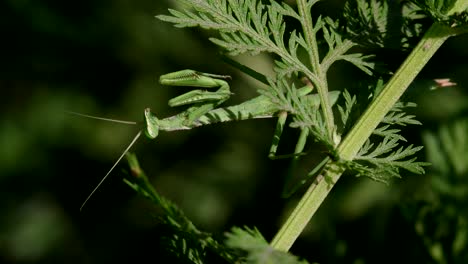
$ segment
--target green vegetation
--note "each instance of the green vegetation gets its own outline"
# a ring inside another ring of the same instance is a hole
[[[32,33],[36,38],[10,30],[4,62],[6,66],[1,79],[6,86],[34,88],[20,96],[7,89],[0,139],[4,147],[1,163],[4,226],[0,235],[0,258],[10,262],[96,262],[135,261],[148,255],[161,261],[189,263],[294,263],[319,262],[385,263],[404,262],[465,263],[468,259],[465,249],[468,239],[465,180],[468,166],[466,140],[466,57],[465,47],[468,18],[467,1],[418,1],[396,2],[351,0],[344,4],[324,1],[184,0],[169,9],[150,3],[131,4],[117,3],[110,9],[102,4],[81,3],[72,12],[59,6],[26,1],[21,4],[9,0],[3,5],[17,16],[4,16]],[[100,177],[135,132],[115,125],[66,115],[65,110],[119,118],[145,115],[144,132],[154,140],[133,146],[141,161],[133,154],[127,154],[128,163],[126,183],[147,200],[136,197],[121,184],[121,163],[78,214],[79,203],[96,184],[90,177]],[[167,83],[174,76],[164,74],[187,68],[210,73],[186,80]],[[206,86],[217,89],[207,94],[197,88],[180,92],[165,85]],[[199,27],[203,30],[172,29],[170,24],[180,27]],[[203,126],[225,120],[253,120]],[[279,118],[273,122],[256,118],[264,115]],[[162,76],[163,84],[154,89],[157,76]],[[148,7],[160,19],[151,21]],[[32,50],[22,49],[25,43],[32,43]],[[20,69],[29,73],[29,79],[23,78]],[[291,195],[288,199],[281,199],[281,192]],[[29,67],[21,67],[19,62],[28,62]]]

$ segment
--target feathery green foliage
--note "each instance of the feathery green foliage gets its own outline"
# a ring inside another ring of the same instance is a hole
[[[347,24],[343,26],[345,35],[351,38],[353,42],[359,43],[359,45],[374,47],[384,47],[400,49],[407,49],[413,46],[422,33],[423,27],[423,23],[428,21],[428,18],[447,25],[453,28],[458,27],[462,30],[467,31],[461,27],[468,22],[467,1],[447,0],[416,0],[397,3],[392,1],[378,0],[357,0],[355,1],[347,1],[344,8],[344,17]]]
[[[468,120],[458,120],[446,125],[440,126],[438,133],[426,132],[423,135],[428,161],[432,163],[431,172],[437,175],[434,186],[442,194],[455,197],[461,200],[468,198],[468,186],[466,182],[466,178],[468,173]]]
[[[351,162],[342,161],[348,168],[356,172],[356,176],[365,176],[380,182],[388,183],[391,178],[396,177],[400,177],[399,169],[404,169],[417,174],[425,173],[423,167],[429,165],[429,163],[423,162],[415,162],[416,158],[410,157],[423,148],[410,145],[405,148],[399,144],[407,140],[399,133],[402,131],[395,126],[417,125],[421,125],[420,121],[415,120],[415,116],[406,114],[403,109],[410,107],[416,107],[415,103],[406,103],[399,101],[393,107],[382,120],[380,125],[371,133],[375,136],[368,139]],[[353,115],[354,112],[360,112],[375,98],[380,94],[383,88],[383,82],[380,78],[375,85],[370,85],[367,87],[370,95],[366,98],[360,97],[359,102],[356,96],[351,96],[347,90],[343,91],[343,97],[345,102],[343,107],[339,105],[338,108],[343,126],[340,131],[341,134],[346,133],[351,126],[355,123],[357,115]]]
[[[403,206],[403,210],[409,221],[414,223],[415,232],[419,237],[429,257],[436,263],[465,263],[468,259],[468,253],[466,249],[468,245],[468,213],[467,209],[468,189],[467,179],[468,175],[468,120],[465,118],[447,122],[434,131],[424,131],[423,136],[427,159],[433,164],[428,170],[428,185],[418,191],[418,200]]]
[[[308,263],[305,261],[299,261],[297,257],[281,251],[274,250],[256,229],[249,229],[233,228],[230,233],[226,233],[226,245],[218,241],[209,233],[200,231],[184,214],[176,205],[159,194],[150,183],[146,175],[139,165],[136,155],[128,152],[126,156],[129,165],[130,177],[124,180],[130,187],[143,196],[153,202],[156,207],[163,210],[163,214],[158,214],[161,224],[167,232],[167,236],[161,238],[161,242],[166,246],[166,250],[170,251],[182,261],[199,264],[206,263],[207,253],[216,254],[227,263],[250,263],[254,264],[273,263]]]
[[[274,75],[266,78],[269,87],[259,91],[281,109],[293,115],[292,127],[307,128],[313,138],[326,146],[332,157],[324,167],[323,172],[311,186],[271,243],[273,248],[287,251],[330,191],[345,169],[352,169],[360,176],[366,176],[378,181],[387,182],[394,177],[400,177],[400,169],[421,174],[428,162],[416,162],[414,154],[423,148],[411,145],[405,147],[399,144],[406,141],[395,126],[418,125],[415,117],[404,112],[404,108],[416,106],[411,103],[396,102],[425,64],[448,37],[467,30],[461,27],[466,21],[466,6],[460,5],[460,1],[414,1],[405,5],[405,9],[395,16],[398,23],[394,23],[393,15],[395,3],[376,0],[369,1],[357,0],[346,4],[344,14],[346,25],[340,25],[340,21],[320,16],[312,20],[311,10],[318,0],[298,0],[295,7],[274,1],[236,0],[183,0],[178,1],[185,6],[183,10],[168,9],[170,14],[156,16],[161,20],[172,23],[177,27],[199,27],[216,31],[218,35],[209,39],[231,56],[247,53],[253,55],[264,52],[274,54]],[[341,60],[349,62],[372,77],[374,66],[371,56],[358,53],[350,53],[350,49],[360,44],[377,47],[393,47],[404,49],[411,47],[413,38],[421,34],[423,27],[419,22],[425,16],[444,23],[449,23],[449,27],[436,23],[427,31],[412,53],[386,85],[380,80],[372,86],[367,99],[361,101],[362,95],[352,95],[347,90],[343,92],[344,104],[336,106],[342,123],[335,122],[334,112],[329,101],[327,73],[334,63]],[[232,247],[249,251],[247,259],[253,263],[274,263],[280,257],[266,243],[256,230],[247,230],[234,229],[227,243]],[[297,92],[297,77],[305,77],[305,83],[317,89],[321,101],[320,108],[310,106]],[[285,23],[285,17],[296,21],[300,25]],[[357,114],[367,107],[363,115]]]
[[[238,249],[246,252],[246,256],[242,263],[255,264],[260,264],[264,263],[273,264],[277,263],[280,264],[304,264],[308,263],[307,261],[298,259],[297,257],[284,252],[273,249],[257,229],[252,229],[246,228],[242,229],[235,226],[230,232],[226,234],[227,238],[226,245],[234,249]]]
[[[233,263],[236,257],[231,250],[219,243],[208,233],[200,231],[184,214],[177,206],[170,201],[159,194],[150,183],[146,175],[140,166],[135,154],[127,153],[126,157],[129,165],[130,178],[124,180],[130,187],[140,194],[154,203],[158,207],[162,209],[164,213],[159,216],[161,223],[168,232],[168,236],[163,238],[167,250],[174,253],[180,259],[188,262],[200,264],[205,263],[207,252],[212,252],[217,254],[228,263]]]
[[[348,50],[355,45],[351,40],[342,38],[339,23],[329,18],[318,17],[314,24],[307,24],[311,8],[318,1],[298,1],[298,13],[288,4],[271,1],[269,6],[253,0],[219,0],[197,1],[186,0],[182,1],[188,7],[183,12],[170,9],[171,16],[159,14],[158,19],[173,23],[178,27],[200,27],[219,31],[219,37],[209,39],[232,55],[244,53],[256,54],[260,52],[267,52],[275,54],[280,58],[275,61],[276,76],[268,79],[269,89],[261,91],[282,109],[295,115],[291,127],[307,127],[316,141],[323,142],[333,153],[333,149],[339,142],[341,138],[337,135],[333,116],[327,117],[327,104],[322,104],[322,111],[309,106],[295,93],[295,87],[287,77],[299,74],[306,76],[318,90],[320,94],[328,90],[326,73],[331,65],[338,60],[344,60],[350,62],[368,74],[372,74],[373,64],[368,61],[371,57],[355,53],[347,54]],[[368,141],[356,159],[368,163],[382,171],[389,172],[376,177],[375,170],[363,165],[347,166],[357,170],[359,175],[366,175],[385,182],[390,178],[398,176],[398,168],[402,168],[418,173],[424,173],[422,166],[426,163],[417,163],[412,159],[401,161],[421,149],[413,146],[392,152],[392,149],[398,146],[398,140],[405,140],[398,133],[398,129],[389,129],[391,125],[420,124],[410,115],[406,115],[402,110],[403,105],[399,103],[385,117],[382,121],[385,125],[376,129],[373,133],[384,138],[380,144],[375,144]],[[355,9],[349,1],[345,7],[345,18],[348,23],[347,31],[354,41],[357,37],[382,47],[388,28],[388,3],[375,0],[370,2],[359,0]],[[345,109],[338,106],[344,126],[349,128],[353,124],[346,121],[354,104],[350,95],[345,93]],[[301,23],[303,32],[292,29],[288,35],[283,16],[292,17]],[[316,40],[320,32],[328,48],[328,52],[318,57],[319,49]],[[304,49],[310,56],[308,61],[298,57],[298,49]],[[307,2],[303,9],[309,14],[303,18],[300,7],[302,2]],[[375,91],[375,97],[383,86],[381,81]],[[413,106],[408,103],[405,107]],[[409,30],[402,29],[403,33]],[[374,145],[378,146],[371,151]]]
[[[384,47],[398,49],[406,49],[414,45],[416,38],[420,36],[422,32],[422,28],[421,21],[425,16],[417,6],[410,2],[403,2],[401,7],[395,8],[396,3],[382,0],[359,0],[355,1],[347,1],[344,8],[344,16],[346,23],[344,27],[345,34],[360,45],[380,48]]]
[[[279,4],[273,0],[267,6],[260,1],[248,0],[213,0],[201,1],[183,0],[182,2],[188,7],[182,12],[170,9],[171,16],[165,15],[156,16],[161,20],[173,23],[178,27],[194,27],[199,26],[206,29],[213,29],[219,32],[219,38],[210,38],[210,40],[224,49],[231,55],[236,55],[244,53],[257,54],[261,52],[267,52],[277,55],[279,59],[275,60],[275,69],[276,75],[273,79],[277,87],[284,87],[284,78],[299,74],[308,78],[317,89],[321,97],[323,120],[318,126],[326,128],[325,133],[319,139],[326,139],[325,144],[334,145],[332,137],[334,124],[331,108],[326,97],[328,90],[326,72],[333,63],[340,60],[348,61],[370,75],[373,64],[366,61],[367,57],[360,54],[346,54],[355,44],[348,40],[343,40],[336,30],[336,24],[331,19],[319,17],[313,25],[310,15],[311,8],[318,1],[299,1],[298,12],[285,3]],[[283,19],[285,15],[300,21],[303,33],[293,29],[286,34],[287,26]],[[316,38],[320,31],[329,48],[327,53],[320,56]],[[277,101],[284,103],[281,108],[288,108],[300,99],[289,96],[290,103],[286,103],[279,97]],[[298,57],[298,49],[304,50],[309,56],[308,61]],[[304,117],[305,119],[317,121],[315,117]],[[278,96],[282,93],[274,93]]]
[[[414,3],[421,8],[421,12],[422,12],[429,16],[436,21],[440,22],[452,27],[462,26],[468,22],[468,1],[446,0],[413,0]]]

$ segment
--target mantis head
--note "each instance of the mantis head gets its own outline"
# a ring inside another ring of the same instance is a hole
[[[159,131],[159,121],[157,117],[152,113],[150,108],[146,108],[144,111],[146,125],[145,132],[146,136],[151,139],[155,139],[158,135]]]

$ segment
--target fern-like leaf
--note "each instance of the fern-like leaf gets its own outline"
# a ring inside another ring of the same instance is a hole
[[[304,264],[308,263],[307,261],[298,259],[297,257],[285,252],[280,251],[273,249],[263,237],[257,229],[250,229],[246,227],[245,229],[237,228],[233,228],[230,233],[226,233],[227,239],[226,244],[231,248],[239,249],[247,253],[243,263],[254,264],[276,264],[274,263],[283,264]]]
[[[208,29],[214,29],[220,31],[220,38],[211,38],[210,40],[225,49],[229,54],[234,55],[245,53],[257,54],[260,52],[269,52],[279,55],[285,67],[290,67],[297,71],[309,71],[300,61],[297,57],[294,51],[290,52],[284,43],[285,25],[283,19],[283,14],[289,15],[295,17],[299,17],[292,9],[285,6],[277,4],[265,6],[260,1],[248,0],[214,0],[200,1],[180,0],[188,6],[193,7],[193,11],[186,10],[181,12],[170,10],[171,16],[163,15],[156,16],[161,20],[173,23],[179,27],[192,27],[199,26]],[[289,46],[297,46],[301,37],[294,34],[289,41]]]
[[[453,27],[466,25],[468,22],[468,1],[452,0],[412,0],[416,5],[420,7],[422,12],[431,17],[436,21],[447,24],[448,26]]]
[[[393,1],[377,0],[353,0],[347,2],[344,9],[344,14],[347,23],[344,30],[349,37],[355,42],[363,46],[376,47],[380,48],[385,47],[395,49],[406,49],[415,44],[422,31],[422,23],[421,19],[425,17],[418,6],[410,2],[401,3],[401,6],[397,3]]]
[[[362,149],[358,154],[353,162],[347,162],[346,166],[356,172],[358,176],[365,176],[377,181],[385,183],[388,183],[391,178],[397,177],[397,178],[401,177],[399,170],[402,169],[409,171],[416,174],[424,174],[424,166],[430,165],[430,163],[424,162],[416,162],[416,158],[406,159],[422,149],[422,146],[416,147],[412,145],[405,147],[407,148],[401,147],[398,150],[391,152],[398,144],[396,139],[392,138],[385,138],[376,148],[372,148],[373,144],[366,142]]]
[[[176,205],[158,193],[152,186],[143,170],[141,168],[135,154],[127,153],[126,157],[128,161],[131,177],[124,180],[130,187],[162,209],[163,213],[159,218],[166,231],[168,231],[168,235],[161,238],[165,243],[167,250],[173,252],[178,258],[187,262],[199,264],[204,264],[208,252],[213,252],[217,254],[223,259],[232,263],[238,258],[231,249],[226,248],[223,244],[219,243],[208,233],[200,231],[184,214]]]
[[[396,150],[394,149],[399,146],[400,136],[388,135],[383,138],[376,147],[370,140],[367,140],[354,159],[354,164],[348,164],[349,167],[356,171],[358,176],[366,176],[375,180],[387,183],[392,177],[400,177],[399,169],[403,169],[416,174],[424,174],[424,166],[430,165],[430,163],[424,162],[417,162],[415,157],[411,158],[416,153],[422,149],[422,146],[417,146],[410,145],[406,147],[400,147]]]
[[[343,125],[343,129],[341,130],[346,131],[351,123],[352,122],[348,122],[350,115],[353,110],[353,108],[356,104],[356,96],[351,96],[351,94],[345,89],[343,93],[343,97],[345,101],[345,105],[344,109],[341,105],[338,105],[338,109],[341,116],[341,121]]]
[[[358,41],[362,44],[373,46],[383,47],[385,41],[387,30],[387,25],[388,5],[386,1],[373,0],[369,1],[363,0],[358,0],[356,1],[347,1],[345,5],[345,16],[347,23],[347,32],[354,40]]]
[[[161,20],[173,23],[178,27],[194,27],[199,26],[203,28],[216,30],[220,33],[219,38],[210,38],[214,43],[220,46],[232,55],[247,53],[256,54],[260,52],[269,52],[280,56],[276,63],[277,80],[300,71],[314,83],[320,83],[320,77],[315,72],[310,70],[310,63],[305,63],[300,60],[297,53],[299,47],[311,54],[318,50],[318,47],[310,46],[301,33],[294,30],[286,34],[286,25],[282,16],[289,16],[303,22],[298,13],[286,4],[280,4],[272,0],[269,5],[264,5],[261,1],[249,0],[181,0],[180,2],[189,7],[182,12],[170,9],[170,15],[162,15],[156,16]],[[328,18],[325,24],[319,16],[313,31],[316,35],[321,29],[329,46],[329,55],[324,57],[322,64],[325,71],[333,63],[338,60],[346,60],[352,63],[369,74],[373,65],[365,62],[368,58],[357,55],[342,56],[355,44],[347,40],[342,40],[340,35],[336,31],[337,23]],[[308,1],[307,4],[309,9],[316,1]]]
[[[462,178],[468,173],[468,120],[457,120],[457,121],[441,126],[437,133],[426,131],[423,135],[424,140],[427,150],[428,159],[433,165],[433,170],[443,175],[449,175]]]
[[[421,125],[421,123],[417,120],[415,120],[415,116],[406,114],[403,109],[406,108],[412,108],[418,106],[414,103],[410,102],[401,102],[401,101],[396,103],[382,121],[382,123],[391,124],[396,124],[401,126],[410,125]]]
[[[347,167],[356,172],[358,176],[366,176],[378,181],[386,183],[392,178],[396,177],[400,177],[400,168],[414,173],[419,174],[425,173],[423,167],[429,165],[429,163],[421,162],[416,162],[416,159],[411,157],[423,148],[411,145],[404,147],[400,147],[400,142],[406,142],[406,139],[400,134],[401,130],[395,127],[410,125],[420,125],[421,123],[415,119],[415,115],[410,115],[405,112],[406,108],[417,106],[413,103],[397,102],[387,114],[381,122],[381,125],[376,128],[372,133],[374,136],[367,140],[361,148],[352,162],[345,162]],[[358,102],[355,96],[352,97],[346,90],[343,94],[345,101],[345,108],[338,107],[343,123],[343,132],[356,121],[349,118],[355,111],[359,112],[376,97],[377,97],[384,87],[383,81],[379,80],[375,86],[369,85],[370,95],[368,98],[360,98],[361,102]],[[358,117],[357,114],[352,117]],[[352,107],[356,105],[360,107]]]

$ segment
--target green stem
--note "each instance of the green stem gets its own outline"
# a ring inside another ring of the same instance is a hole
[[[333,134],[334,128],[334,119],[330,103],[328,97],[328,84],[326,79],[326,75],[322,68],[320,64],[320,60],[315,32],[314,32],[310,9],[306,0],[298,0],[297,2],[299,14],[302,19],[301,20],[305,40],[311,49],[309,53],[309,58],[313,71],[318,78],[314,79],[313,76],[307,76],[314,84],[317,88],[321,103],[321,107],[323,111],[328,133],[331,140]]]
[[[275,236],[270,244],[275,249],[287,252],[302,232],[310,220],[340,177],[344,170],[342,167],[330,162],[325,168],[324,173],[318,176],[308,189],[279,231]]]
[[[441,24],[436,23],[431,26],[422,39],[376,99],[371,104],[352,129],[337,148],[337,153],[341,159],[348,160],[353,160],[356,154],[377,126],[433,55],[448,38],[457,32]],[[270,244],[276,249],[284,251],[288,251],[333,187],[339,179],[345,170],[335,163],[329,163],[326,167],[323,176],[319,176],[316,180],[309,188],[285,223]]]

